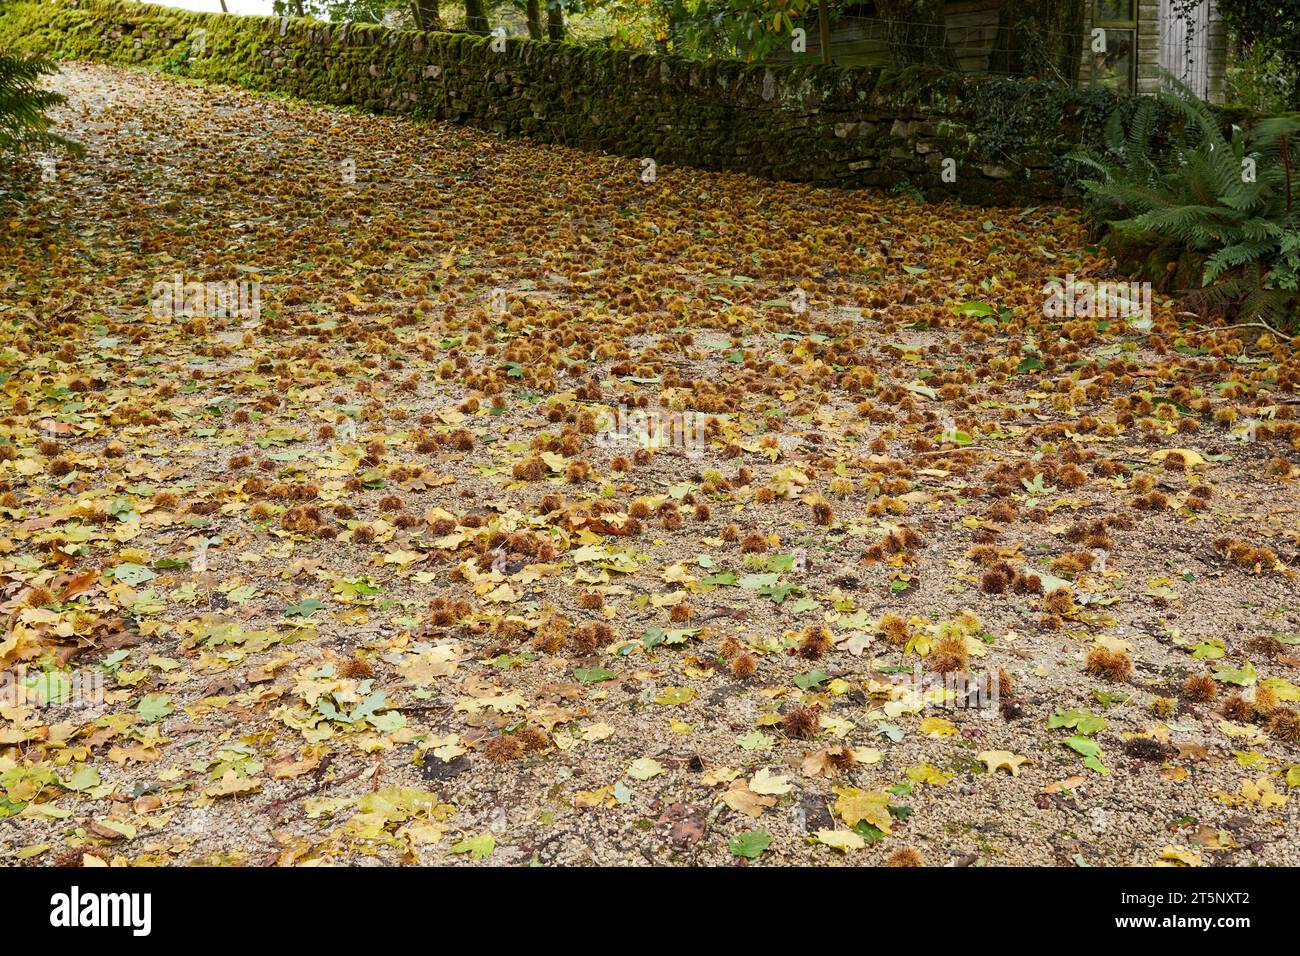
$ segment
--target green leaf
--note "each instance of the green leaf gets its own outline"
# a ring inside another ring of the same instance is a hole
[[[604,668],[598,667],[593,668],[576,668],[573,673],[576,679],[583,683],[587,684],[600,682],[608,680],[614,677],[614,673]]]
[[[1094,740],[1079,736],[1074,736],[1061,741],[1064,745],[1074,750],[1085,758],[1084,762],[1085,766],[1104,776],[1109,774],[1109,770],[1101,763],[1102,750],[1099,744]]]
[[[245,603],[253,598],[258,594],[258,590],[256,586],[251,584],[247,584],[236,587],[226,594],[228,600],[234,603],[239,604]]]
[[[1055,729],[1063,727],[1077,730],[1081,735],[1094,735],[1107,726],[1107,721],[1104,717],[1093,715],[1089,711],[1068,710],[1058,709],[1055,714],[1047,720],[1047,729]]]
[[[959,306],[952,307],[953,313],[958,315],[973,316],[983,316],[995,314],[996,310],[990,305],[984,302],[980,302],[972,301]]]
[[[285,616],[290,617],[300,617],[307,618],[327,606],[322,602],[313,598],[308,598],[296,604],[286,607],[284,611]]]
[[[732,837],[728,844],[729,850],[733,855],[750,859],[756,859],[771,843],[771,836],[761,827],[754,830],[747,831]]]
[[[863,838],[868,845],[872,845],[884,839],[885,835],[884,831],[864,820],[859,820],[851,829]]]
[[[829,674],[822,670],[818,669],[812,671],[797,675],[793,679],[795,685],[804,690],[817,686],[829,679]]]
[[[775,554],[768,558],[767,565],[769,570],[780,573],[787,572],[791,570],[794,566],[796,556],[792,554]]]
[[[87,764],[79,764],[70,777],[63,785],[66,789],[79,792],[91,789],[99,785],[101,781],[100,774],[96,768]]]
[[[1213,670],[1214,680],[1245,687],[1255,684],[1257,677],[1256,671],[1251,663],[1247,662],[1242,668],[1236,668],[1226,663],[1214,665]]]
[[[758,591],[763,596],[769,597],[776,604],[780,605],[791,593],[802,593],[803,589],[801,586],[790,583],[781,583],[762,587]]]
[[[149,694],[141,699],[137,707],[138,713],[150,722],[158,722],[173,713],[171,698],[163,694]]]
[[[775,742],[775,738],[758,730],[753,730],[736,738],[737,745],[746,750],[769,750]]]
[[[731,586],[737,584],[737,578],[734,572],[726,571],[704,577],[700,581],[701,586]]]
[[[154,571],[143,565],[129,562],[116,565],[107,572],[118,580],[134,587],[157,577]]]
[[[481,859],[491,855],[495,848],[495,838],[490,834],[482,834],[454,844],[449,850],[454,854],[463,854],[468,853],[474,859]]]

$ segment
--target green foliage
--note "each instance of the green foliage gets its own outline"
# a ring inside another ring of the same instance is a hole
[[[0,51],[0,154],[15,153],[32,146],[45,147],[55,145],[75,148],[65,139],[49,132],[50,121],[45,114],[47,110],[64,102],[64,96],[39,87],[42,77],[58,72],[53,63],[41,56]]]
[[[1300,207],[1297,203],[1296,167],[1300,152],[1300,114],[1261,119],[1246,133],[1236,126],[1226,136],[1213,110],[1176,82],[1176,92],[1139,100],[1129,112],[1116,110],[1106,127],[1104,148],[1073,155],[1085,171],[1080,178],[1092,218],[1119,239],[1161,247],[1171,259],[1189,251],[1202,262],[1201,289],[1192,294],[1191,302],[1240,314],[1245,320],[1297,324],[1300,301],[1297,291],[1300,262]]]
[[[1226,102],[1254,113],[1271,113],[1287,110],[1292,91],[1297,85],[1296,68],[1288,64],[1262,44],[1257,43],[1249,46],[1245,51],[1230,62],[1226,72]]]
[[[965,99],[972,109],[980,135],[980,147],[992,157],[1007,159],[1021,158],[1033,143],[1041,143],[1062,126],[1067,118],[1077,119],[1079,127],[1084,131],[1102,128],[1107,118],[1120,108],[1122,101],[1114,92],[1101,87],[1073,87],[1055,82],[1011,77],[984,77],[966,83],[967,95]]]
[[[1282,73],[1290,80],[1289,104],[1292,109],[1300,109],[1300,0],[1217,0],[1217,8],[1220,15],[1255,56],[1274,60],[1283,67]]]
[[[816,6],[813,0],[790,0],[780,8],[775,8],[766,0],[671,0],[671,19],[674,30],[675,51],[685,56],[704,59],[714,56],[759,60],[767,56],[780,44],[788,44],[797,19],[802,21],[811,14],[811,21],[799,23],[812,34],[816,33]]]
[[[381,24],[390,13],[395,15],[400,25],[409,25],[413,19],[412,14],[413,4],[407,0],[301,0],[300,4],[293,0],[273,0],[273,11],[277,16],[296,17],[300,8],[305,17],[322,21],[368,23]]]

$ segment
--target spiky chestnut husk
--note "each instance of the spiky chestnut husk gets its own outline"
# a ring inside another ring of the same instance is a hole
[[[1096,648],[1089,652],[1085,660],[1085,669],[1090,674],[1110,681],[1119,682],[1126,680],[1130,677],[1133,671],[1133,664],[1128,655],[1122,651],[1114,651],[1104,648]]]
[[[570,642],[576,652],[580,654],[590,654],[613,641],[614,633],[610,625],[600,622],[593,622],[585,625],[572,634]]]
[[[744,680],[753,676],[757,669],[757,659],[754,654],[747,652],[742,652],[732,660],[730,668],[732,676],[739,680]]]
[[[1190,675],[1184,682],[1182,688],[1184,696],[1193,702],[1206,703],[1214,700],[1218,692],[1218,684],[1210,674]]]
[[[1165,719],[1173,715],[1176,707],[1176,703],[1173,698],[1158,696],[1151,701],[1148,708],[1150,713],[1157,718]]]
[[[946,637],[937,642],[926,661],[928,669],[933,672],[945,674],[965,670],[968,663],[968,651],[964,637]]]
[[[1239,693],[1236,693],[1227,698],[1220,707],[1222,715],[1233,721],[1242,722],[1251,720],[1255,715],[1255,705]]]
[[[494,763],[503,764],[511,762],[519,758],[524,752],[524,744],[514,735],[501,735],[491,739],[485,744],[483,752],[486,758]]]
[[[1046,613],[1059,616],[1065,616],[1074,609],[1073,593],[1069,588],[1059,587],[1048,593],[1043,600],[1044,609]]]
[[[516,732],[516,736],[519,740],[525,752],[534,752],[545,748],[550,742],[549,738],[545,731],[538,727],[527,725]]]
[[[547,469],[546,464],[539,458],[529,458],[515,464],[512,470],[512,477],[517,480],[532,481],[539,480],[545,476]]]
[[[924,866],[924,858],[918,850],[912,847],[902,847],[893,851],[885,861],[885,866],[897,868],[915,868]]]
[[[892,644],[900,646],[906,644],[910,637],[910,630],[906,620],[900,616],[892,614],[885,614],[878,622],[877,629]]]
[[[342,663],[341,672],[344,677],[352,679],[364,679],[373,677],[375,673],[373,666],[364,658],[359,655],[355,655]]]
[[[1280,706],[1273,710],[1266,723],[1266,728],[1269,733],[1280,740],[1290,743],[1300,743],[1300,711],[1290,707]]]
[[[833,642],[829,632],[825,627],[817,626],[810,626],[804,631],[798,646],[799,656],[810,661],[820,658],[832,648]]]
[[[784,714],[781,722],[782,730],[788,737],[800,739],[809,739],[815,736],[819,727],[820,715],[820,707],[812,707],[792,709]]]

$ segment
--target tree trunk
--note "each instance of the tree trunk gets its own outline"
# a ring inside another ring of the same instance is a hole
[[[465,17],[466,29],[472,33],[484,35],[490,33],[484,0],[465,0]]]
[[[563,9],[559,4],[557,0],[547,7],[547,32],[549,40],[555,42],[563,41],[565,34],[565,27],[563,13]]]
[[[529,35],[532,40],[543,40],[543,31],[541,17],[541,0],[526,0],[526,10],[527,24]]]
[[[295,16],[298,18],[305,18],[305,14],[302,0],[294,0],[294,4]]]
[[[228,13],[226,2],[226,0],[220,0],[221,9],[223,13]]]
[[[1068,83],[1076,83],[1087,38],[1083,36],[1087,0],[1002,0],[999,10],[998,30],[989,62],[989,72],[1002,75],[1033,76]]]
[[[818,0],[818,13],[819,41],[822,64],[831,65],[829,13],[827,9],[826,0]]]
[[[886,42],[895,66],[905,66],[922,64],[957,69],[956,59],[947,39],[945,5],[945,0],[878,0],[876,6],[879,17],[885,21]]]
[[[417,29],[428,31],[433,30],[440,30],[442,27],[439,4],[439,0],[415,0],[414,8]]]

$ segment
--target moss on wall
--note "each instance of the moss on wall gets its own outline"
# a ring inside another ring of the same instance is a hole
[[[0,44],[63,58],[135,65],[332,104],[453,121],[513,136],[720,170],[738,170],[772,178],[846,186],[892,186],[906,182],[933,199],[952,197],[980,203],[1019,203],[1059,197],[1064,186],[1053,170],[1054,158],[1074,146],[1095,114],[1097,96],[1036,83],[862,67],[698,61],[627,51],[510,38],[494,46],[491,37],[393,30],[373,25],[200,13],[110,0],[21,2],[0,6]],[[945,180],[945,157],[954,160],[955,181]]]

